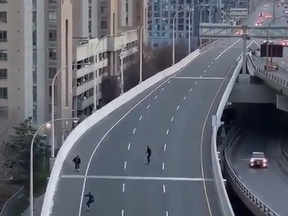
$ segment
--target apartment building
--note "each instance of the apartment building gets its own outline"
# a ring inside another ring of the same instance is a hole
[[[188,41],[189,35],[189,31],[192,37],[191,33],[195,28],[194,35],[196,40],[199,33],[200,11],[203,16],[203,23],[206,19],[206,8],[201,9],[201,7],[195,7],[194,14],[194,27],[192,27],[192,21],[193,17],[191,12],[191,23],[189,27],[189,10],[201,2],[198,0],[149,0],[148,7],[148,14],[149,24],[148,28],[149,38],[149,42],[151,46],[156,47],[167,45],[172,43],[173,33],[173,18],[176,14],[175,20],[175,24],[174,28],[175,32],[175,39],[178,41]]]

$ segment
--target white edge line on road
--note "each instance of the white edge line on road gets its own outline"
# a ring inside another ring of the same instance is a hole
[[[166,193],[166,188],[164,184],[163,187],[163,193]]]
[[[128,145],[128,150],[130,150],[131,144],[130,142]]]
[[[216,62],[225,52],[226,52],[230,49],[242,39],[239,39],[231,45],[219,54],[215,59]]]
[[[123,183],[122,188],[122,192],[125,192],[125,183]]]
[[[167,145],[168,144],[164,144],[164,151],[166,151]]]
[[[123,114],[123,116],[118,119],[106,132],[102,137],[94,148],[93,152],[92,152],[87,164],[84,177],[79,205],[79,207],[78,216],[81,216],[84,197],[85,192],[86,182],[90,166],[92,162],[94,156],[99,147],[104,140],[113,129],[127,116],[137,107],[153,94],[155,92],[162,87],[161,91],[164,90],[164,85],[168,83],[167,82],[171,81],[171,79],[179,74],[188,67],[192,64],[193,64],[196,59],[205,54],[209,51],[215,47],[213,46],[207,50],[202,53],[201,53],[188,64],[186,65],[178,71],[176,72],[170,77],[165,80],[165,79],[162,81],[158,81],[160,82],[158,86],[157,86],[150,92],[136,103],[133,107]]]

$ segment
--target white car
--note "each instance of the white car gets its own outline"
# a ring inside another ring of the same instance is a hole
[[[266,160],[265,156],[263,152],[252,152],[252,154],[251,158],[249,162],[249,166],[252,168],[257,167],[263,168],[267,168],[267,158]]]

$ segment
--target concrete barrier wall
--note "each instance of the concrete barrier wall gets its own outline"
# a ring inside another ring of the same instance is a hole
[[[211,148],[212,164],[212,168],[215,185],[216,190],[218,195],[218,199],[220,207],[223,216],[233,216],[235,215],[230,202],[225,186],[224,181],[222,174],[217,151],[217,131],[221,124],[221,118],[222,114],[233,88],[235,82],[240,72],[242,67],[243,60],[242,56],[238,58],[239,61],[228,84],[226,89],[221,99],[219,106],[217,110],[216,115],[212,116],[212,128],[213,126],[212,133]]]
[[[47,186],[41,213],[41,216],[48,216],[51,214],[53,207],[53,201],[55,193],[57,189],[57,185],[60,177],[63,164],[69,152],[78,139],[87,131],[101,120],[127,102],[134,98],[141,93],[159,82],[159,86],[163,80],[168,77],[178,72],[186,67],[196,58],[200,55],[200,51],[201,50],[197,49],[179,62],[172,66],[162,71],[150,78],[144,81],[127,92],[117,98],[87,118],[76,127],[67,138],[63,144],[58,154],[50,176],[50,178]]]

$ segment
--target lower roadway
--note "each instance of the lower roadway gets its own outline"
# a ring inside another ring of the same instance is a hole
[[[231,157],[232,166],[237,174],[253,194],[254,194],[281,216],[288,215],[287,201],[288,199],[288,185],[287,183],[288,177],[282,173],[278,165],[277,160],[279,160],[280,146],[281,141],[280,136],[281,126],[279,127],[281,119],[275,117],[275,109],[268,109],[258,106],[257,111],[251,109],[251,113],[255,116],[251,116],[248,124],[243,125],[243,131],[242,136],[234,146]],[[268,169],[253,169],[249,168],[249,161],[253,151],[258,151],[263,152],[268,160]]]

